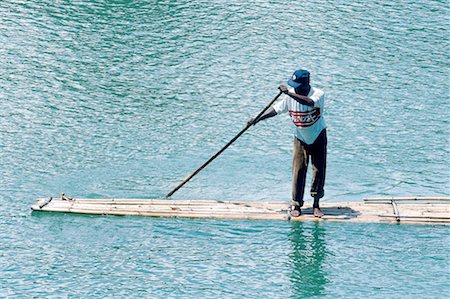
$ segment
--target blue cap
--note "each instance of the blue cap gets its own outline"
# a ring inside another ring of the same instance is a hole
[[[310,74],[307,70],[299,69],[300,70],[296,70],[292,76],[288,81],[288,85],[294,88],[296,88],[303,85],[309,85],[310,81]]]

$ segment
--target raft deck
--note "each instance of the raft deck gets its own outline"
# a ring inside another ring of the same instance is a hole
[[[231,219],[276,220],[307,221],[369,222],[408,223],[450,224],[450,198],[445,197],[425,198],[372,198],[366,199],[362,202],[325,202],[320,204],[325,216],[321,218],[313,217],[311,204],[305,203],[300,217],[290,217],[289,204],[285,202],[248,202],[205,200],[175,200],[153,199],[86,199],[70,198],[63,195],[59,198],[40,198],[32,207],[32,211],[57,212],[102,215],[139,216],[163,217],[202,218]]]

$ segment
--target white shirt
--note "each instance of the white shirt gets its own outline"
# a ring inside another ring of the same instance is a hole
[[[323,116],[324,104],[324,92],[319,89],[311,87],[308,97],[314,101],[314,105],[313,107],[301,104],[289,96],[285,94],[283,98],[273,106],[274,110],[279,114],[289,112],[292,121],[295,127],[295,134],[297,138],[307,144],[312,144],[320,134],[322,130],[326,128],[326,124]],[[290,87],[288,91],[295,92]]]

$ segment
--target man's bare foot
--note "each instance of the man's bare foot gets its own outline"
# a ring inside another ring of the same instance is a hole
[[[322,218],[320,217],[324,216],[324,213],[319,209],[321,208],[314,208],[313,213],[315,217]]]
[[[291,217],[299,217],[301,215],[301,211],[300,206],[292,206],[291,209],[290,213]]]

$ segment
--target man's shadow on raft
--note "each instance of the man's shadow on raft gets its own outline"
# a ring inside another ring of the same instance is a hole
[[[320,208],[324,214],[324,216],[320,219],[352,219],[357,217],[361,215],[361,213],[349,207],[335,206],[336,207],[331,206],[333,207],[322,207]],[[312,207],[308,207],[306,208],[302,208],[301,211],[302,212],[300,217],[305,217],[303,216],[310,217],[314,217],[313,213],[313,209]]]

